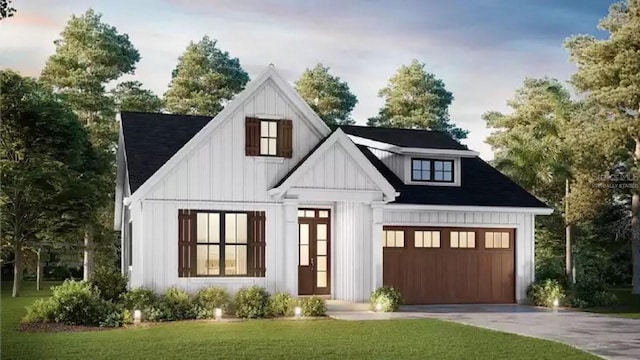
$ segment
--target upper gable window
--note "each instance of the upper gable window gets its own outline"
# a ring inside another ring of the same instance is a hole
[[[454,160],[445,160],[427,159],[413,158],[411,161],[411,181],[434,182],[441,182],[454,183]]]
[[[247,117],[245,123],[245,150],[246,156],[264,156],[292,158],[292,121],[290,120]]]
[[[278,122],[271,120],[260,120],[260,155],[276,156],[277,152],[277,128]]]

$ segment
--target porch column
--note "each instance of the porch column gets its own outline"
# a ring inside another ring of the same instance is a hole
[[[383,285],[383,224],[384,220],[383,218],[384,212],[383,208],[384,204],[383,202],[371,202],[372,214],[371,232],[372,256],[372,286],[374,290]]]
[[[297,217],[298,204],[296,200],[284,200],[284,237],[283,241],[284,247],[284,289],[293,296],[298,296],[298,271],[297,267],[298,263],[298,215]]]

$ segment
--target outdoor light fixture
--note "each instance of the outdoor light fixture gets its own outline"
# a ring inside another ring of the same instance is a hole
[[[302,310],[300,306],[296,306],[294,309],[294,313],[295,317],[300,317],[302,313]]]
[[[376,311],[382,311],[383,309],[383,307],[381,303],[379,302],[377,303],[376,303],[375,307]]]
[[[216,320],[220,320],[222,317],[222,309],[220,308],[216,308],[215,311],[215,318]]]
[[[554,299],[552,305],[553,303],[553,307],[558,307],[559,305],[559,301],[556,297],[556,299]]]
[[[141,320],[142,314],[140,310],[134,310],[133,319],[134,317],[134,324],[136,325],[140,324]]]

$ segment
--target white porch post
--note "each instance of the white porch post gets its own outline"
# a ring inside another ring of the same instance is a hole
[[[384,202],[371,202],[372,214],[371,232],[372,258],[372,284],[373,290],[383,285],[383,220],[383,211]]]
[[[298,263],[298,215],[297,217],[298,203],[294,200],[284,200],[284,237],[283,241],[284,245],[284,270],[285,290],[293,296],[298,296],[298,271],[297,267]]]

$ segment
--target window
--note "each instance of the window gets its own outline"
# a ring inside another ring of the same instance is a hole
[[[268,119],[263,119],[251,117],[246,117],[245,122],[245,152],[246,156],[266,156],[292,158],[292,120]]]
[[[411,160],[411,181],[436,182],[454,182],[453,165],[453,160],[418,159],[415,158]]]
[[[414,248],[440,248],[440,231],[414,231]]]
[[[260,120],[260,155],[276,156],[277,152],[277,121],[265,120]]]
[[[398,230],[383,230],[383,247],[389,247],[404,248],[404,231]]]
[[[475,248],[475,232],[465,231],[450,231],[450,248]]]
[[[198,276],[264,276],[265,252],[265,221],[264,212],[231,212],[179,210],[179,277]]]
[[[510,232],[485,232],[485,249],[506,249],[510,248]]]

